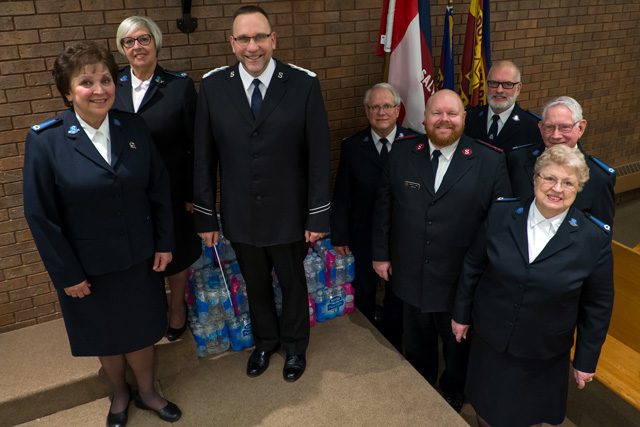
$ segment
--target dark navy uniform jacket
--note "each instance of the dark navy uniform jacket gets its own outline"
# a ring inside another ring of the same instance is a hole
[[[158,65],[155,70],[148,89],[143,98],[137,113],[142,116],[150,129],[157,149],[164,161],[171,179],[172,195],[176,202],[191,202],[193,198],[193,131],[196,101],[197,96],[193,81],[184,73],[177,73],[165,70]],[[134,112],[132,97],[131,74],[131,68],[128,66],[120,71],[120,75],[116,87],[116,100],[112,108],[128,112]]]
[[[453,317],[460,324],[471,324],[474,332],[498,351],[529,359],[547,359],[569,352],[574,342],[574,332],[577,326],[576,350],[573,363],[576,369],[585,372],[594,372],[603,342],[606,336],[613,304],[613,262],[608,228],[572,206],[557,232],[534,261],[529,263],[527,236],[527,218],[531,203],[530,199],[523,204],[519,201],[495,203],[481,232],[465,259],[463,272],[459,282]]]
[[[343,246],[347,245],[352,249],[371,253],[371,227],[376,195],[382,181],[383,169],[382,161],[371,136],[371,128],[369,127],[342,141],[340,159],[335,183],[331,214],[331,238],[333,245]],[[419,137],[415,132],[398,126],[396,130],[396,138],[391,150],[395,147],[396,142]]]
[[[508,119],[499,133],[496,138],[492,141],[488,138],[487,131],[488,130],[487,123],[488,105],[472,107],[468,109],[465,122],[465,134],[472,138],[482,140],[503,149],[507,154],[513,147],[528,144],[542,144],[542,139],[538,124],[540,117],[529,111],[522,109],[517,102]]]
[[[276,68],[263,101],[259,118],[254,120],[238,70],[238,64],[212,72],[202,80],[197,105],[195,129],[194,206],[195,231],[201,232],[219,230],[216,218],[216,194],[218,165],[220,166],[221,212],[225,235],[230,241],[258,246],[293,243],[304,239],[304,231],[329,232],[330,189],[330,159],[328,123],[318,79],[301,70],[276,61]]]
[[[55,118],[31,129],[26,138],[24,169],[24,208],[26,217],[38,249],[55,287],[59,289],[80,283],[90,275],[97,275],[124,270],[153,256],[154,252],[170,252],[173,248],[172,223],[168,176],[143,119],[135,115],[111,110],[109,114],[112,166],[106,162],[84,132],[72,110],[67,110]]]
[[[590,174],[589,180],[578,194],[573,206],[592,215],[607,224],[613,225],[615,211],[615,195],[614,190],[616,179],[615,169],[605,164],[594,156],[589,155],[578,145],[584,155]],[[523,200],[533,198],[533,172],[536,160],[545,149],[543,144],[537,145],[528,145],[517,147],[507,154],[508,169],[514,195]]]
[[[458,145],[438,191],[434,192],[428,142],[426,138],[403,141],[395,144],[390,153],[389,171],[383,175],[382,185],[377,197],[373,222],[373,261],[391,261],[394,293],[405,302],[419,308],[424,312],[451,312],[456,286],[466,251],[470,247],[485,219],[491,205],[498,196],[511,196],[511,190],[506,169],[504,155],[500,150],[475,141],[463,135]]]

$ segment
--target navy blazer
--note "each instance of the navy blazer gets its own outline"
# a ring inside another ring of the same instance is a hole
[[[259,117],[254,118],[238,71],[239,64],[215,70],[203,78],[198,98],[195,127],[194,216],[196,231],[202,232],[218,230],[216,215],[216,195],[218,164],[220,174],[221,214],[225,235],[230,241],[258,246],[285,244],[304,240],[304,231],[329,232],[330,188],[330,152],[328,123],[318,79],[304,70],[276,61],[276,67],[263,101]]]
[[[173,248],[172,220],[168,176],[143,119],[135,115],[111,110],[109,116],[112,164],[106,162],[84,132],[72,110],[68,110],[41,125],[33,126],[27,135],[24,165],[24,205],[25,215],[38,249],[55,287],[60,289],[80,283],[90,275],[98,275],[124,270],[152,256],[154,252],[170,252]]]
[[[527,236],[527,219],[531,201],[524,204],[516,200],[496,203],[489,214],[485,226],[465,259],[464,268],[458,286],[453,317],[459,324],[471,324],[475,334],[487,342],[497,351],[524,358],[547,359],[563,354],[571,349],[576,325],[578,330],[573,364],[577,370],[591,373],[595,370],[601,347],[606,336],[613,305],[613,265],[610,241],[607,231],[578,209],[572,206],[555,235],[534,261],[529,264]]]
[[[394,293],[404,301],[426,312],[451,312],[456,285],[466,251],[470,247],[485,219],[491,205],[498,196],[511,196],[511,190],[506,170],[504,155],[500,150],[475,141],[463,135],[458,145],[438,191],[434,192],[428,142],[425,137],[400,142],[394,145],[389,157],[389,171],[383,175],[383,181],[377,197],[373,221],[373,261],[391,261]]]
[[[487,133],[487,123],[488,105],[472,107],[468,109],[465,121],[465,134],[472,138],[483,140],[503,149],[507,154],[513,147],[528,144],[542,144],[542,139],[538,124],[540,117],[530,111],[522,109],[517,102],[509,117],[501,130],[493,141],[489,140]]]
[[[137,113],[142,116],[151,132],[157,149],[165,163],[170,177],[172,198],[177,202],[193,202],[193,134],[196,100],[197,96],[193,81],[184,73],[177,73],[165,70],[159,64],[155,70],[148,89],[143,98]],[[113,108],[122,111],[134,113],[132,97],[131,68],[128,66],[120,71],[120,76],[116,85],[116,99]]]
[[[343,141],[341,147],[341,151],[334,189],[331,213],[331,241],[334,246],[348,246],[354,250],[371,254],[371,235],[372,219],[376,195],[382,181],[383,169],[382,161],[374,143],[370,126]],[[392,152],[396,142],[411,138],[420,137],[415,132],[398,126],[396,130],[396,138],[391,150]]]
[[[577,145],[584,154],[590,175],[589,180],[578,194],[574,203],[575,207],[590,214],[609,225],[613,225],[615,210],[615,194],[614,190],[616,179],[616,171],[594,156],[586,154],[580,145]],[[522,200],[533,198],[533,172],[536,160],[545,149],[543,144],[537,145],[528,145],[517,147],[507,155],[507,162],[513,193]]]

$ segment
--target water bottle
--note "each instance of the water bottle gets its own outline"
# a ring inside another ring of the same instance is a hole
[[[354,253],[349,253],[346,257],[346,265],[347,275],[346,282],[350,283],[354,283],[353,282],[355,278],[355,258],[353,254]]]
[[[207,298],[207,291],[203,288],[198,288],[196,291],[196,308],[198,315],[198,319],[202,321],[207,318],[209,311],[209,304]]]
[[[244,313],[239,318],[242,323],[242,328],[241,333],[242,341],[244,348],[248,348],[254,346],[254,340],[252,332],[252,326],[250,317],[249,313]]]
[[[220,319],[216,326],[216,331],[218,338],[218,354],[228,350],[230,347],[229,329],[227,323],[224,319]]]
[[[192,334],[196,343],[196,353],[199,358],[206,356],[207,352],[207,337],[203,327],[199,322],[193,322],[192,325]]]
[[[326,282],[329,287],[335,284],[336,276],[335,262],[337,253],[332,249],[326,251],[325,259],[326,271]]]
[[[347,265],[345,256],[337,255],[335,262],[335,285],[341,285],[347,282],[347,278],[347,268],[346,270]]]
[[[315,312],[315,304],[311,296],[311,294],[308,294],[308,298],[309,314],[310,327],[314,327],[316,323]]]
[[[220,287],[222,288],[218,288],[219,295],[219,299],[223,308],[224,312],[224,316],[227,321],[235,317],[235,314],[232,302],[229,295],[224,287]]]
[[[242,327],[243,325],[239,318],[235,318],[230,320],[229,320],[228,324],[229,328],[229,336],[231,349],[234,351],[240,351],[244,348],[242,338]]]
[[[318,284],[318,288],[325,288],[329,285],[326,280],[326,268],[325,264],[322,259],[317,255],[314,259],[314,270],[316,274]]]
[[[323,288],[319,288],[316,292],[314,296],[315,308],[315,313],[316,321],[321,323],[327,320],[327,311],[326,313],[327,299],[326,290]]]
[[[355,305],[354,296],[355,292],[351,283],[344,283],[343,287],[345,294],[345,301],[344,314],[349,314],[355,312]]]

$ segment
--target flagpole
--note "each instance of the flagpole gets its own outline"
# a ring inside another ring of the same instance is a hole
[[[395,9],[396,0],[389,0],[389,8],[387,12],[387,20],[386,24],[384,48],[385,55],[385,59],[383,73],[383,81],[388,82],[390,61],[391,43],[392,45],[393,28]]]

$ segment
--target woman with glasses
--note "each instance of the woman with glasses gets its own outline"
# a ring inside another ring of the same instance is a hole
[[[154,410],[163,420],[176,421],[182,415],[177,406],[163,398],[155,388],[154,344],[162,338],[166,330],[166,296],[161,274],[172,259],[172,223],[168,175],[144,121],[135,115],[113,110],[118,69],[112,53],[92,42],[78,42],[67,47],[54,62],[53,75],[57,87],[68,109],[56,117],[31,128],[25,144],[24,179],[24,211],[39,252],[57,292],[72,354],[77,357],[97,356],[113,390],[106,424],[113,427],[126,425],[129,402],[133,398],[140,407]],[[133,395],[125,379],[127,365],[136,377],[138,392]]]
[[[171,291],[169,310],[169,321],[166,336],[170,341],[177,340],[185,331],[187,324],[186,308],[184,296],[189,267],[200,256],[201,250],[200,240],[194,230],[192,215],[193,151],[193,130],[196,94],[193,81],[184,73],[176,73],[163,69],[158,63],[157,56],[162,44],[162,34],[157,24],[147,16],[131,16],[120,23],[116,36],[118,49],[128,60],[129,65],[120,71],[120,76],[117,82],[115,108],[122,111],[135,112],[142,116],[150,129],[157,148],[166,165],[170,177],[174,224],[175,249],[173,261],[164,273],[168,280]]]
[[[544,423],[559,424],[565,419],[571,346],[577,329],[572,373],[579,389],[592,380],[602,345],[607,333],[613,302],[612,257],[608,226],[571,205],[589,178],[589,171],[582,153],[563,144],[546,149],[535,164],[534,199],[522,203],[517,199],[500,200],[495,203],[477,240],[466,256],[456,296],[451,329],[459,342],[472,334],[466,393],[477,414],[480,426],[526,426]]]

